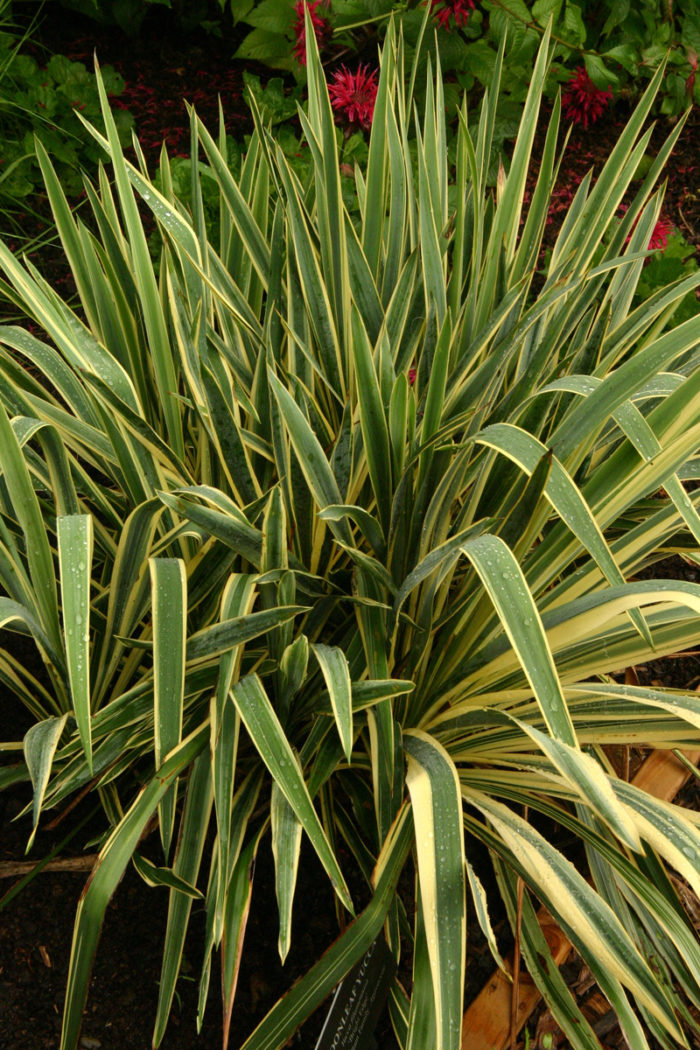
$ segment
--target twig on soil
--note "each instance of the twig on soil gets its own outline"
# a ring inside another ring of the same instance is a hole
[[[79,857],[59,858],[49,861],[41,867],[41,871],[56,871],[79,872],[90,870],[94,867],[99,855],[94,853]],[[0,863],[0,879],[25,875],[30,873],[41,865],[42,861],[8,861]]]

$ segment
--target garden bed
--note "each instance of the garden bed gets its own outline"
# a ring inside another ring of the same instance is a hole
[[[248,128],[237,71],[229,65],[230,41],[225,49],[213,41],[160,38],[158,49],[134,49],[113,32],[98,38],[91,23],[70,24],[62,11],[62,23],[45,23],[44,42],[86,62],[94,47],[102,60],[119,67],[128,84],[122,100],[134,114],[152,162],[161,137],[166,137],[175,154],[187,148],[187,121],[180,95],[193,99],[206,124],[216,126],[214,92],[225,92],[224,107],[234,132]],[[5,1050],[56,1046],[75,907],[86,875],[64,872],[42,874],[4,909],[0,918],[0,1011],[5,1026],[0,1045]],[[95,968],[82,1036],[85,1050],[97,1050],[98,1046],[138,1050],[148,1043],[156,999],[167,898],[165,890],[147,890],[130,868],[109,908]],[[292,951],[283,972],[276,957],[277,917],[274,902],[272,865],[268,847],[263,845],[256,875],[251,916],[230,1044],[235,1048],[289,984],[308,969],[335,937],[334,908],[325,876],[310,853],[303,854]],[[186,947],[187,963],[177,989],[178,999],[163,1047],[178,1050],[217,1045],[220,1026],[218,1004],[212,1001],[201,1037],[194,1033],[198,970],[196,937],[203,934],[202,916],[195,905],[195,925]],[[696,129],[688,125],[676,151],[664,213],[692,247],[698,244],[700,220],[694,140]],[[560,179],[562,211],[584,170],[604,164],[626,116],[624,102],[609,120],[586,132],[577,129]],[[0,799],[5,808],[1,860],[21,860],[28,833],[28,822],[9,823],[28,800],[28,790],[17,788]],[[649,669],[649,679],[686,688],[695,687],[698,675],[697,657],[693,666],[670,661]],[[487,950],[470,948],[467,1001],[475,994],[492,968]],[[39,836],[32,855],[44,856],[66,835],[66,822]],[[311,1047],[321,1024],[323,1010],[297,1038],[299,1045]],[[46,255],[49,279],[62,277],[58,255]],[[378,1034],[381,1047],[394,1045],[385,1018]],[[64,857],[84,845],[83,833],[60,853]],[[70,814],[71,827],[86,813],[79,807]],[[470,943],[480,945],[479,935],[470,928]],[[551,217],[553,233],[560,215],[555,209]]]

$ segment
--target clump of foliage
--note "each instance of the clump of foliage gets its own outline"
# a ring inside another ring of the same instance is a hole
[[[0,25],[0,117],[3,129],[2,164],[0,168],[0,192],[4,198],[19,201],[34,195],[42,181],[34,147],[35,137],[39,137],[45,150],[51,154],[65,191],[73,197],[82,191],[82,167],[94,169],[104,154],[92,136],[88,135],[76,114],[92,122],[100,119],[100,106],[95,76],[80,62],[74,62],[61,55],[53,55],[44,66],[23,49],[29,40],[6,22]],[[104,67],[103,74],[105,89],[111,96],[118,96],[124,89],[123,78],[110,67]],[[133,120],[126,110],[119,110],[114,116],[121,142],[126,143],[130,136]]]
[[[171,12],[176,24],[185,31],[199,28],[220,35],[222,16],[228,0],[61,0],[62,6],[70,10],[76,11],[106,25],[116,26],[129,36],[137,36],[144,28],[144,23],[147,17],[153,10],[166,9]]]
[[[696,693],[628,684],[624,668],[700,643],[700,586],[637,575],[672,553],[694,557],[700,536],[698,475],[700,317],[664,330],[668,317],[699,277],[683,276],[633,305],[662,201],[655,187],[681,126],[665,142],[620,222],[617,213],[650,141],[644,126],[664,73],[659,69],[596,182],[587,176],[575,194],[540,284],[533,283],[556,173],[560,104],[554,104],[529,209],[523,200],[549,57],[547,33],[535,63],[509,170],[490,192],[487,177],[504,57],[502,46],[474,136],[461,105],[454,168],[448,166],[442,73],[429,67],[414,145],[408,144],[419,61],[407,65],[401,35],[390,29],[384,47],[366,164],[355,166],[355,215],[343,203],[337,128],[308,15],[308,114],[298,113],[312,162],[302,182],[256,111],[256,129],[234,178],[224,130],[216,141],[192,113],[192,130],[209,170],[192,167],[188,207],[175,194],[169,157],[162,155],[157,189],[141,157],[127,162],[99,79],[106,136],[92,131],[114,168],[85,186],[94,223],[73,215],[45,149],[37,154],[80,303],[74,310],[0,244],[3,291],[36,327],[0,328],[0,625],[34,638],[50,683],[44,688],[6,649],[0,653],[0,675],[37,719],[23,741],[25,758],[1,770],[0,783],[32,781],[34,820],[87,786],[98,794],[110,826],[76,916],[61,1047],[75,1048],[104,911],[128,863],[171,893],[153,1044],[160,1044],[173,1000],[193,898],[207,909],[198,1017],[207,1004],[212,954],[221,951],[224,1045],[228,1034],[259,846],[269,836],[275,858],[280,957],[288,953],[300,841],[307,836],[337,895],[344,930],[315,966],[277,1003],[245,1043],[245,1050],[279,1049],[378,936],[411,960],[411,987],[394,980],[389,1007],[399,1046],[456,1050],[460,1046],[468,897],[500,965],[488,904],[499,892],[529,968],[572,1048],[590,1050],[598,1041],[550,958],[534,914],[543,901],[591,969],[634,1050],[648,1047],[646,1032],[681,1045],[700,1001],[700,952],[670,870],[700,891],[700,835],[694,815],[655,800],[615,775],[605,746],[698,747],[700,702]],[[590,884],[542,828],[555,826],[579,843],[588,861]],[[465,847],[465,831],[485,845],[497,882],[485,891]],[[216,184],[220,216],[215,241],[206,233],[202,181]],[[342,855],[367,882],[369,903],[355,915]],[[156,276],[140,209],[149,209],[160,236]],[[416,874],[414,909],[396,891],[411,854]],[[141,838],[158,827],[159,861],[143,856]]]
[[[515,119],[514,110],[526,97],[532,61],[551,18],[554,63],[544,89],[552,95],[557,82],[568,82],[579,66],[598,90],[637,95],[645,82],[663,62],[668,62],[661,88],[660,112],[676,115],[694,101],[700,102],[700,80],[696,81],[697,57],[700,52],[700,12],[694,0],[679,0],[673,4],[660,0],[602,5],[591,0],[534,0],[533,4],[520,0],[435,0],[400,2],[393,0],[314,0],[308,3],[325,60],[333,60],[334,55],[364,54],[375,37],[382,37],[390,18],[399,19],[409,50],[416,45],[425,9],[429,10],[443,71],[452,85],[446,92],[447,103],[457,106],[461,91],[489,86],[501,41],[507,36],[508,82],[501,91],[501,120]],[[303,35],[305,0],[248,0],[231,6],[234,22],[252,26],[236,55],[263,62],[273,67],[299,72],[304,49],[289,45]]]
[[[457,106],[461,91],[478,84],[482,89],[490,84],[501,39],[507,36],[509,78],[501,93],[502,120],[515,119],[509,108],[521,104],[526,96],[531,65],[548,22],[551,18],[554,62],[544,89],[552,95],[557,82],[566,82],[580,66],[598,89],[637,96],[643,84],[663,62],[667,63],[658,103],[662,113],[677,114],[694,101],[700,103],[700,80],[696,77],[700,40],[700,11],[695,0],[643,0],[607,5],[591,0],[331,0],[126,0],[60,0],[63,6],[135,35],[140,32],[150,11],[168,12],[175,25],[188,30],[198,27],[219,35],[249,27],[235,55],[297,74],[303,66],[305,9],[309,10],[325,61],[354,55],[375,57],[377,42],[383,39],[390,18],[400,22],[410,59],[426,9],[436,32],[442,68],[452,85],[446,93],[447,103]]]
[[[688,242],[679,230],[671,228],[665,237],[664,243],[659,245],[648,260],[640,276],[635,295],[634,305],[640,304],[648,299],[660,288],[685,275],[695,274],[699,270],[695,249]],[[690,289],[679,303],[672,316],[672,321],[676,324],[700,312],[700,303],[696,291]]]

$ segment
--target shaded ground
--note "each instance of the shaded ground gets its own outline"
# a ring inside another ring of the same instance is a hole
[[[208,127],[216,127],[218,93],[231,131],[240,134],[251,126],[243,100],[241,71],[230,59],[232,44],[197,34],[185,40],[154,30],[135,41],[127,41],[118,30],[104,31],[59,9],[43,29],[46,46],[90,64],[93,49],[122,72],[128,85],[121,101],[136,115],[138,132],[151,159],[165,137],[172,153],[186,153],[189,133],[183,95],[193,101]],[[0,1050],[49,1050],[58,1046],[62,1005],[75,909],[86,877],[84,873],[42,874],[0,911]],[[130,867],[110,906],[97,956],[83,1030],[84,1050],[147,1050],[157,998],[161,948],[167,913],[167,890],[148,890]],[[333,905],[327,882],[313,856],[303,854],[292,953],[283,969],[276,954],[277,919],[269,845],[263,844],[257,869],[253,902],[230,1044],[234,1050],[285,989],[314,963],[335,937]],[[209,1007],[201,1037],[195,1031],[199,952],[203,934],[202,914],[195,904],[192,934],[187,943],[185,973],[181,980],[163,1050],[198,1050],[220,1046],[220,1019],[217,973],[212,974]],[[669,185],[664,212],[693,246],[700,244],[700,201],[698,191],[697,117],[684,131],[668,173]],[[551,216],[553,231],[566,206],[567,195],[590,165],[601,168],[627,116],[621,103],[608,120],[585,132],[577,131],[570,146],[556,201],[562,208]],[[0,794],[0,861],[22,859],[28,834],[28,821],[11,822],[29,798],[28,787]],[[642,672],[667,684],[695,688],[700,677],[700,656],[651,666]],[[492,963],[477,931],[470,928],[469,1000],[492,972]],[[25,728],[21,713],[4,700],[0,738],[15,738]],[[44,857],[67,833],[65,823],[39,835],[32,857]],[[321,1010],[295,1043],[312,1048],[325,1011]],[[61,856],[80,855],[88,837],[87,828],[61,850]],[[379,1046],[390,1050],[395,1045],[385,1018],[378,1033]],[[72,813],[69,825],[88,812],[83,808]],[[0,896],[10,888],[13,880],[0,882]],[[697,788],[685,801],[697,805]],[[92,833],[97,835],[103,828],[93,820]],[[664,133],[662,128],[654,135],[658,145]]]

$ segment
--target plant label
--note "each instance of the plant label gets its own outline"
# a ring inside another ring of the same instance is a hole
[[[375,1045],[372,1034],[387,998],[396,968],[395,960],[384,939],[380,938],[374,941],[363,956],[338,986],[315,1050],[370,1050]]]

